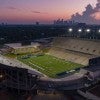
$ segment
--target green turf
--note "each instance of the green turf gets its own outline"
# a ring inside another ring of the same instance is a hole
[[[18,56],[18,60],[19,60],[35,69],[45,74],[50,77],[57,77],[56,73],[57,74],[65,71],[69,71],[77,68],[82,67],[82,65],[67,61],[60,59],[57,58],[49,55],[44,54],[46,55],[38,56],[31,56],[31,57],[26,59],[22,59],[22,56]]]
[[[17,56],[18,55],[11,53],[7,53],[9,54],[4,54],[4,56],[11,58],[16,58]]]
[[[11,58],[15,58],[19,56],[28,55],[29,53],[17,54],[11,53],[7,53],[9,54],[4,54],[4,56]]]

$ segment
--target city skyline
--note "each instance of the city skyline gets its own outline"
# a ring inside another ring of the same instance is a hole
[[[81,22],[81,20],[83,20],[87,22],[88,19],[92,19],[88,21],[89,24],[89,21],[93,21],[94,24],[99,24],[100,20],[100,0],[68,0],[16,0],[0,0],[0,23],[5,22],[3,23],[14,24],[32,24],[38,21],[41,23],[49,24],[54,22],[52,21],[60,18],[66,20],[70,20],[68,19],[75,20]],[[96,2],[98,1],[98,3]],[[86,6],[86,10],[85,8]]]

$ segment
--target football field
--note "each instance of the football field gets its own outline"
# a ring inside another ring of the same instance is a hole
[[[21,56],[18,57],[18,61],[19,60],[24,63],[37,70],[41,72],[50,77],[57,77],[57,74],[63,72],[67,71],[67,72],[74,69],[82,67],[82,65],[67,61],[54,57],[50,55],[44,54],[45,55],[40,55],[36,56],[38,55],[33,55],[29,57],[24,58]]]

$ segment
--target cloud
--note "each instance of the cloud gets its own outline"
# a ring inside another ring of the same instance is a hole
[[[85,11],[82,12],[82,15],[77,12],[78,13],[74,14],[71,16],[71,20],[74,20],[78,22],[81,22],[89,24],[100,24],[100,18],[97,17],[100,16],[100,0],[97,0],[96,8],[95,6],[94,8],[89,4],[87,5]]]
[[[37,11],[32,11],[32,13],[41,14],[47,14],[47,12],[43,12]]]
[[[34,13],[40,13],[42,12],[36,11],[31,11]]]
[[[7,8],[7,9],[14,10],[18,10],[18,8],[10,6],[8,7]]]

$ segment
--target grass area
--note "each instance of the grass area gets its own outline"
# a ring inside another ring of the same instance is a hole
[[[11,53],[7,53],[9,54],[4,54],[4,56],[11,58],[16,58],[17,56],[18,55]]]
[[[68,71],[78,68],[82,67],[82,65],[67,61],[60,59],[57,58],[49,55],[43,54],[45,55],[41,55],[39,56],[33,55],[27,58],[23,59],[21,55],[19,57],[18,55],[18,60],[19,60],[24,63],[41,72],[45,74],[50,77],[53,77],[54,78],[58,76],[56,74],[66,71]]]
[[[4,56],[11,58],[15,58],[19,56],[22,56],[30,54],[29,53],[17,54],[11,53],[7,53],[9,54],[4,54]]]

